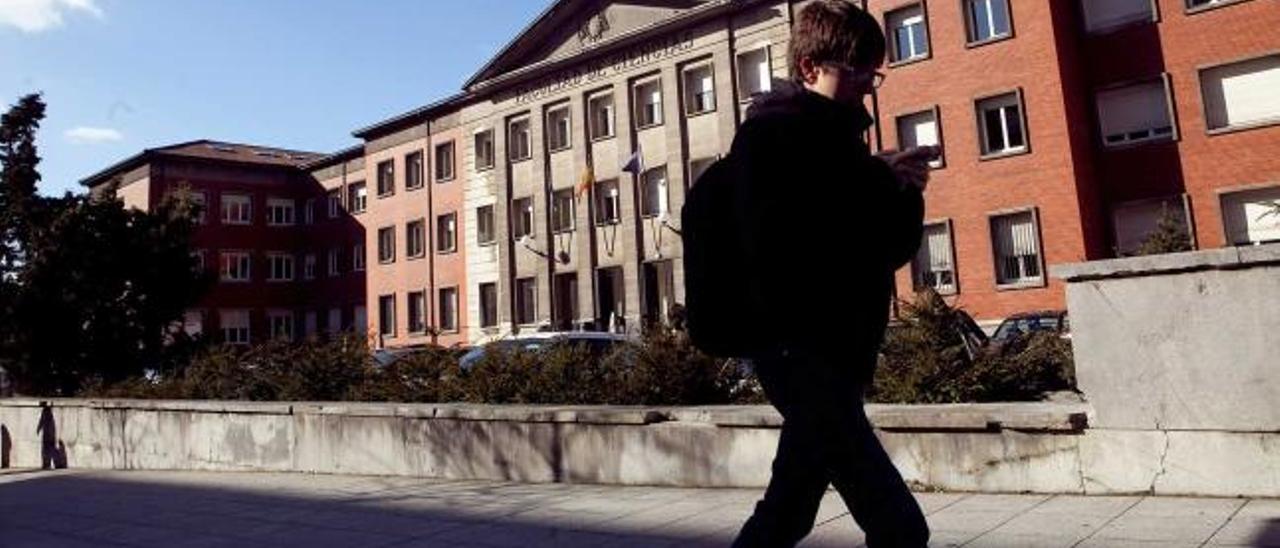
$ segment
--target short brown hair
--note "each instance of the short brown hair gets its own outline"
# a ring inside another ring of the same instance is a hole
[[[859,66],[878,66],[883,62],[886,51],[886,41],[877,21],[870,15],[847,0],[816,0],[801,10],[793,29],[791,43],[791,72],[793,79],[800,80],[799,60],[806,56],[816,63],[833,62]]]

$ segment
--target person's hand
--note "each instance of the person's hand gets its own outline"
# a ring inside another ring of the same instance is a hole
[[[914,187],[923,192],[926,188],[930,177],[930,168],[929,163],[938,157],[940,150],[935,146],[912,147],[902,151],[887,150],[876,155],[887,163],[903,187]]]

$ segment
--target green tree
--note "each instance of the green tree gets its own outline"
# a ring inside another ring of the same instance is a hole
[[[1190,251],[1193,249],[1191,239],[1186,224],[1165,205],[1162,209],[1156,228],[1147,236],[1136,252],[1137,255],[1149,255]]]
[[[0,195],[5,211],[5,278],[3,282],[4,334],[0,340],[0,365],[13,372],[21,392],[71,396],[88,383],[110,383],[143,374],[146,370],[163,368],[175,340],[183,339],[172,326],[204,290],[209,279],[195,270],[189,246],[195,204],[185,192],[166,199],[151,213],[126,208],[111,187],[100,193],[47,198],[33,193],[39,177],[34,137],[45,108],[39,96],[24,97],[4,118],[4,129],[0,131],[0,152],[4,170]]]

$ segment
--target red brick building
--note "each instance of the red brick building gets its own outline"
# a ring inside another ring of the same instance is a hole
[[[202,266],[216,275],[214,287],[183,318],[188,333],[206,333],[231,343],[252,343],[273,336],[297,338],[324,330],[364,329],[356,323],[364,300],[364,280],[361,273],[344,271],[335,276],[321,268],[322,252],[332,241],[353,245],[363,239],[363,228],[343,211],[334,217],[327,214],[324,189],[302,166],[328,161],[324,155],[256,146],[210,141],[194,141],[144,151],[81,181],[95,192],[117,182],[119,195],[128,206],[150,211],[168,195],[185,187],[204,207],[191,245]]]

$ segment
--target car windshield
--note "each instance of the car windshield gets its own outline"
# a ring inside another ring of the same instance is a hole
[[[1036,331],[1057,331],[1061,323],[1060,317],[1052,316],[1033,316],[1029,317],[1009,319],[1002,323],[994,336],[995,340],[1005,341],[1018,336]]]

